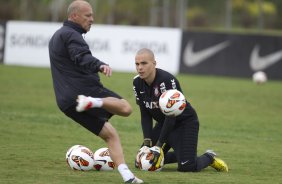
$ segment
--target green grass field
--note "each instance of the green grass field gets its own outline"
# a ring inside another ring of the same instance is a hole
[[[207,149],[214,149],[228,164],[230,168],[229,173],[219,173],[210,167],[198,173],[180,173],[176,171],[176,164],[168,165],[160,172],[144,172],[133,168],[133,161],[137,150],[142,139],[141,128],[139,120],[139,111],[135,103],[132,88],[132,78],[136,75],[132,73],[114,73],[110,79],[101,76],[105,86],[116,91],[130,101],[134,109],[133,114],[127,118],[115,116],[110,120],[119,132],[124,149],[126,161],[133,172],[147,183],[191,183],[195,184],[244,183],[273,183],[271,184],[282,183],[281,169],[282,159],[282,81],[270,81],[264,85],[256,85],[249,79],[229,78],[206,76],[178,75],[185,95],[196,109],[200,119],[200,128],[198,154],[202,153]],[[35,68],[8,66],[0,65],[0,136],[1,154],[0,165],[0,184],[42,184],[97,183],[101,184],[110,183],[123,183],[117,170],[110,172],[101,172],[97,171],[83,172],[70,170],[67,166],[65,160],[65,153],[70,146],[77,144],[82,144],[94,150],[106,146],[104,142],[80,126],[64,116],[56,106],[50,72],[48,68]]]

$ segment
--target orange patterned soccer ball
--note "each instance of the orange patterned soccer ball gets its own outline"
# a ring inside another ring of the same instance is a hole
[[[76,146],[72,146],[67,152],[66,155],[66,159],[67,163],[71,169],[76,170],[84,171],[93,170],[94,168],[94,159],[93,152],[88,148],[84,146],[80,145],[74,145]]]
[[[159,101],[159,106],[162,112],[167,116],[175,116],[173,117],[180,115],[184,110],[186,106],[186,102],[185,97],[181,92],[175,89],[171,89],[171,90],[166,91],[160,96]]]
[[[95,151],[94,156],[94,168],[99,171],[110,171],[114,170],[115,166],[114,162],[113,161],[110,156],[108,147],[107,149],[106,147],[102,148],[101,148]]]
[[[151,161],[154,159],[153,150],[155,148],[149,148],[145,150],[142,150],[142,152],[138,154],[138,161],[137,159],[139,169],[145,171],[161,171],[164,165],[164,158],[163,156],[160,164],[160,166],[161,167],[157,168],[154,166],[153,166]]]

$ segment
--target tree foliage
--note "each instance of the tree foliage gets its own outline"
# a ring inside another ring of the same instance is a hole
[[[100,24],[136,25],[145,26],[159,26],[178,27],[179,25],[180,8],[184,8],[185,12],[184,19],[189,27],[212,28],[224,27],[226,16],[226,2],[231,1],[232,5],[232,16],[231,23],[234,28],[256,28],[259,21],[263,22],[264,29],[282,29],[282,20],[278,18],[282,16],[282,0],[194,0],[88,0],[93,6],[95,23]],[[13,20],[50,21],[55,21],[62,22],[66,17],[66,9],[71,0],[0,0],[0,21]],[[187,7],[179,7],[180,1],[186,1]],[[261,6],[259,6],[259,2],[261,2]]]

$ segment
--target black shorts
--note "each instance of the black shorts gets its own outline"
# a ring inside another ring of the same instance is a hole
[[[98,136],[106,121],[107,122],[113,115],[111,113],[101,108],[92,108],[86,111],[82,112],[77,112],[76,109],[76,104],[72,106],[63,111],[64,114],[72,119],[93,133]],[[115,97],[121,99],[121,96],[110,90],[105,88],[97,88],[96,90],[92,92],[89,96],[96,98],[113,97]]]

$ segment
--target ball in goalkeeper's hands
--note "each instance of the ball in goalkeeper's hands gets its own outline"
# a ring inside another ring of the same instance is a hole
[[[142,157],[145,153],[149,153],[150,151],[149,152],[149,147],[148,146],[144,146],[140,148],[137,152],[137,154],[135,160],[135,166],[136,168],[140,168],[141,166],[141,155]]]
[[[162,151],[160,147],[154,146],[154,147],[146,149],[142,152],[139,155],[139,169],[146,171],[161,171],[162,167],[163,169],[164,161],[164,156]],[[157,154],[158,156],[157,161],[156,158]]]

